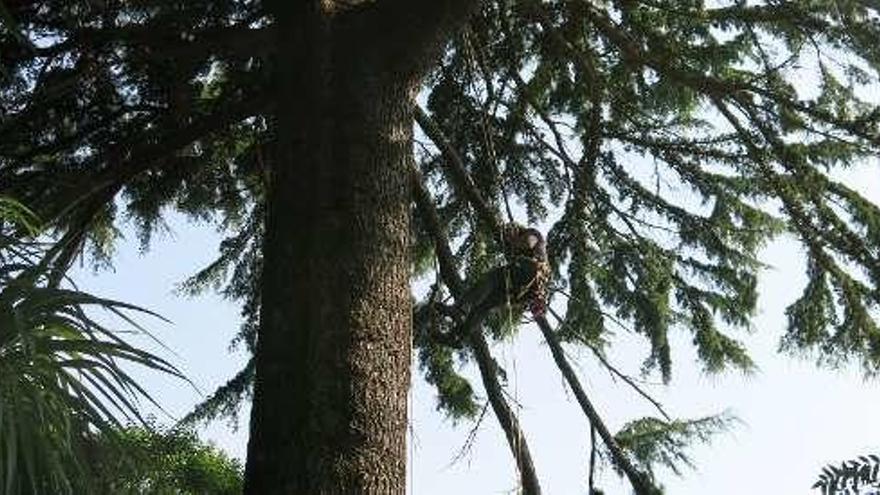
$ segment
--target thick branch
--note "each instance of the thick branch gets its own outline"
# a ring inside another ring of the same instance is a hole
[[[459,276],[454,256],[449,246],[448,237],[441,223],[438,213],[420,172],[414,166],[411,171],[414,200],[419,212],[423,219],[434,241],[435,251],[438,261],[441,276],[455,299],[459,298],[464,293],[465,289],[463,282]]]
[[[500,217],[484,199],[467,172],[467,168],[459,153],[455,149],[438,124],[419,106],[415,104],[415,119],[421,128],[442,153],[447,165],[446,170],[457,191],[464,196],[475,210],[478,218],[492,232],[498,235],[502,222]]]
[[[520,472],[523,493],[527,495],[539,495],[541,490],[529,448],[516,415],[508,405],[505,399],[503,390],[498,380],[499,369],[490,352],[487,342],[481,331],[482,322],[485,318],[486,313],[482,314],[473,314],[465,324],[469,345],[477,361],[483,383],[494,412],[502,428],[505,432],[509,446],[512,451]]]
[[[596,428],[591,424],[590,433],[590,442],[591,446],[589,463],[588,486],[588,495],[596,495],[594,478],[595,480],[595,471],[597,455]]]
[[[485,314],[479,315],[471,314],[464,326],[468,345],[474,356],[479,368],[483,384],[494,413],[505,433],[520,474],[523,493],[531,495],[541,494],[540,486],[527,442],[517,418],[504,397],[503,389],[498,379],[498,368],[480,329]],[[460,298],[464,292],[464,284],[459,276],[454,256],[449,246],[448,238],[442,225],[430,194],[425,185],[420,173],[413,166],[412,171],[412,186],[416,205],[434,241],[435,249],[442,279],[456,300]]]
[[[616,466],[622,470],[629,480],[637,495],[656,495],[660,493],[644,473],[640,472],[633,464],[617,443],[613,436],[589,399],[579,381],[575,372],[566,358],[560,342],[544,316],[538,316],[535,320],[550,347],[554,360],[562,373],[583,411],[609,450]]]

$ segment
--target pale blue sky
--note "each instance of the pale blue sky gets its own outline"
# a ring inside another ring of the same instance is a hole
[[[880,381],[864,382],[856,366],[843,371],[818,370],[811,362],[778,355],[775,350],[785,325],[784,308],[798,296],[803,280],[800,246],[789,240],[780,240],[767,248],[763,259],[775,267],[761,275],[759,311],[754,333],[743,337],[761,370],[753,375],[706,376],[700,372],[688,335],[678,331],[673,338],[674,368],[672,385],[649,387],[673,416],[700,417],[729,409],[745,422],[731,433],[717,438],[711,445],[693,449],[698,471],[686,471],[683,479],[666,472],[661,479],[670,495],[807,494],[822,465],[880,449]],[[244,364],[243,353],[230,354],[226,348],[239,323],[237,307],[212,295],[192,299],[173,294],[174,285],[214,258],[218,237],[209,227],[192,225],[179,216],[171,216],[172,233],[157,238],[151,251],[141,256],[134,235],[118,246],[114,271],[93,275],[89,269],[78,268],[73,275],[80,286],[97,294],[138,304],[161,313],[174,324],[142,319],[177,355],[172,358],[204,393],[210,392]],[[510,373],[510,391],[524,405],[519,417],[525,427],[545,493],[552,495],[585,494],[589,431],[586,423],[534,328],[525,327],[516,340],[498,345],[493,350]],[[468,456],[451,464],[470,431],[470,424],[453,425],[434,409],[433,391],[416,374],[411,395],[411,493],[415,495],[515,493],[516,481],[506,444],[490,411]],[[595,364],[588,353],[568,349],[580,364],[580,376],[594,402],[614,429],[636,416],[654,414],[648,404]],[[145,373],[147,386],[172,414],[180,417],[201,399],[190,386]],[[204,429],[203,436],[241,459],[246,451],[247,410],[238,433],[231,431],[224,422]],[[647,350],[641,342],[622,333],[611,354],[616,365],[634,375]],[[880,168],[876,163],[845,173],[847,181],[880,204]],[[624,495],[630,491],[607,469],[600,479],[608,495]]]

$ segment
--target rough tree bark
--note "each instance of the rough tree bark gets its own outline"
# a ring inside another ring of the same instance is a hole
[[[459,25],[477,2],[465,0],[280,1],[275,3],[280,58],[277,62],[277,155],[270,178],[261,293],[262,311],[256,354],[256,376],[246,471],[245,494],[396,494],[405,492],[406,404],[410,380],[411,310],[408,249],[410,198],[408,169],[412,159],[412,103],[427,62],[437,56],[449,32]]]

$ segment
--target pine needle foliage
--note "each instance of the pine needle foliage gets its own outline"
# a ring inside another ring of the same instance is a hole
[[[621,447],[630,453],[640,467],[654,479],[656,467],[663,467],[678,475],[682,475],[682,467],[695,468],[695,464],[685,449],[696,443],[708,443],[714,435],[728,431],[738,419],[726,413],[720,415],[690,420],[668,420],[652,417],[641,418],[627,423],[615,436]]]
[[[468,183],[494,211],[510,212],[507,219],[547,227],[556,306],[565,309],[559,336],[572,345],[613,346],[616,327],[625,326],[648,343],[643,369],[670,381],[672,369],[671,331],[688,332],[706,371],[749,370],[754,366],[737,334],[748,330],[756,306],[760,248],[784,232],[803,245],[809,282],[787,311],[788,325],[781,347],[794,353],[813,352],[826,365],[858,360],[867,374],[880,372],[880,250],[880,208],[837,179],[833,172],[876,156],[880,145],[880,106],[865,97],[878,83],[880,27],[876,2],[861,0],[766,1],[636,0],[487,0],[443,52],[421,90],[424,107],[444,139],[419,137],[417,160],[463,276],[470,281],[503,260],[501,250],[457,174],[450,170],[448,148],[455,151]],[[165,3],[121,1],[9,2],[0,33],[0,191],[23,199],[50,221],[63,247],[53,254],[61,267],[84,249],[108,257],[121,220],[134,220],[145,248],[169,208],[215,223],[228,236],[216,261],[183,286],[192,292],[215,287],[242,304],[245,321],[239,341],[252,348],[256,334],[265,184],[272,180],[272,147],[276,140],[272,73],[288,57],[273,50],[273,20],[262,0],[195,0]],[[422,369],[438,391],[438,404],[454,417],[474,416],[480,409],[471,385],[459,370],[472,356],[431,338],[432,318],[415,319]],[[418,218],[413,223],[413,274],[430,277],[435,256],[427,230]],[[247,397],[250,373],[231,380],[202,411],[204,417],[237,410],[223,405]],[[487,331],[494,340],[509,338],[520,322],[495,317]]]
[[[461,370],[468,361],[468,355],[460,349],[439,342],[430,336],[440,333],[449,335],[456,331],[455,327],[446,319],[436,313],[432,304],[415,305],[414,316],[414,342],[418,349],[418,361],[426,381],[437,389],[437,408],[453,420],[466,419],[475,419],[480,410],[480,405],[470,382],[462,375]]]
[[[844,461],[839,465],[830,464],[824,467],[817,480],[812,487],[823,495],[848,495],[852,494],[875,495],[880,492],[880,456],[873,454],[869,454],[850,460]]]

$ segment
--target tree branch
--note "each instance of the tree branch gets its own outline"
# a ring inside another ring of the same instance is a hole
[[[447,165],[445,169],[456,190],[464,196],[474,209],[479,220],[492,232],[500,236],[502,222],[500,217],[484,199],[469,175],[464,161],[455,149],[438,124],[418,105],[414,105],[415,119],[419,126],[438,148],[445,159]]]
[[[498,379],[498,368],[483,334],[479,330],[485,314],[479,315],[471,314],[464,325],[467,343],[477,362],[483,384],[494,413],[505,433],[519,471],[524,495],[537,495],[541,493],[540,485],[528,445],[518,420],[504,397],[503,388]],[[416,206],[426,225],[433,239],[441,276],[454,298],[458,301],[466,289],[458,273],[454,256],[449,246],[448,238],[442,225],[430,194],[418,170],[412,166],[412,185]]]
[[[65,229],[63,236],[44,256],[43,264],[52,266],[51,282],[57,284],[65,274],[74,258],[80,250],[84,239],[95,217],[106,204],[112,203],[113,199],[132,178],[154,167],[156,162],[208,134],[219,131],[231,123],[239,121],[263,110],[265,102],[249,100],[230,105],[195,121],[186,127],[168,132],[144,133],[99,156],[93,161],[97,164],[111,161],[114,156],[124,157],[120,162],[97,173],[87,179],[66,189],[72,200],[56,202],[61,207],[45,216],[47,225],[54,224]],[[8,178],[5,184],[0,184],[6,191],[15,186]],[[66,227],[63,222],[65,218],[69,219]],[[15,178],[27,180],[26,176]]]
[[[590,3],[585,1],[578,1],[575,5],[580,8],[589,21],[598,28],[604,37],[617,47],[623,57],[627,62],[648,67],[688,87],[697,93],[716,99],[720,95],[735,95],[745,92],[751,92],[789,109],[802,113],[817,121],[837,127],[846,131],[851,135],[875,145],[880,145],[880,133],[870,131],[863,124],[879,117],[878,108],[859,118],[848,120],[837,116],[817,106],[808,104],[793,98],[788,98],[756,85],[749,81],[726,80],[710,74],[704,74],[682,67],[673,67],[651,50],[643,50],[627,31]],[[531,6],[535,11],[543,12],[541,4],[532,0]],[[569,46],[567,49],[574,58],[580,58],[577,50]],[[555,32],[544,18],[540,23],[553,34]],[[738,5],[735,10],[742,9]],[[658,50],[667,48],[661,46]]]
[[[535,319],[545,336],[558,367],[574,392],[579,403],[591,423],[596,429],[611,453],[615,463],[625,474],[638,495],[656,495],[660,493],[646,475],[637,470],[619,446],[587,397],[574,371],[568,362],[558,340],[544,317],[539,315]],[[416,120],[425,132],[434,142],[446,158],[447,170],[455,185],[476,210],[479,218],[498,236],[501,231],[500,216],[486,203],[476,186],[472,183],[461,158],[439,127],[420,107],[416,106],[415,111]],[[481,374],[484,378],[493,378],[497,384],[497,369],[479,329],[483,316],[470,313],[463,325],[472,343],[472,349],[478,357]],[[442,276],[444,270],[451,272],[450,268],[455,266],[448,243],[444,241],[437,248],[438,261],[441,257],[449,259],[440,262]],[[435,245],[443,236],[436,211],[432,218],[428,219],[428,228],[434,231]],[[500,414],[496,409],[496,415],[507,433],[509,442],[514,445],[511,435],[513,431],[506,424],[509,418],[515,420],[512,415]],[[427,191],[418,191],[419,187],[424,189],[422,181],[418,180],[416,199],[423,201],[426,208],[433,208],[433,202],[426,201]],[[451,282],[447,281],[451,291],[462,286],[456,270]],[[493,392],[487,388],[491,401]],[[502,411],[507,406],[503,402]],[[514,456],[520,451],[514,450]]]
[[[608,428],[585,393],[574,370],[568,362],[560,343],[545,317],[539,315],[535,320],[551,350],[555,362],[562,373],[583,411],[609,450],[615,465],[623,471],[633,487],[637,495],[658,495],[662,493],[657,489],[646,475],[638,470],[619,446]]]
[[[590,444],[591,446],[589,463],[588,486],[588,495],[596,495],[594,478],[595,480],[595,473],[597,454],[596,429],[595,426],[591,424],[590,429]]]
[[[56,220],[78,206],[80,202],[109,189],[114,189],[153,167],[157,161],[172,154],[208,134],[219,131],[232,123],[240,121],[265,110],[265,100],[249,99],[226,106],[200,118],[194,119],[192,123],[182,128],[168,130],[160,129],[139,135],[96,157],[97,162],[109,162],[116,158],[122,158],[119,163],[106,168],[74,188],[76,200],[69,203],[67,208],[55,215],[52,220]]]
[[[245,25],[237,25],[225,27],[212,27],[200,30],[195,29],[188,33],[177,30],[159,29],[147,23],[126,26],[107,28],[87,28],[76,30],[66,39],[55,44],[36,49],[35,53],[42,57],[49,57],[80,49],[94,49],[115,43],[124,44],[138,48],[159,58],[191,59],[202,58],[221,52],[232,52],[243,55],[248,54],[265,54],[273,48],[274,44],[269,42],[274,35],[273,28],[251,28]]]
[[[602,366],[606,368],[613,378],[618,377],[628,385],[638,394],[651,403],[664,418],[670,421],[672,420],[671,416],[667,413],[661,403],[654,398],[643,389],[628,375],[622,372],[607,359],[600,349],[588,342],[583,342],[591,351],[595,356]],[[551,307],[548,311],[552,314],[559,324],[562,324],[563,320]]]

